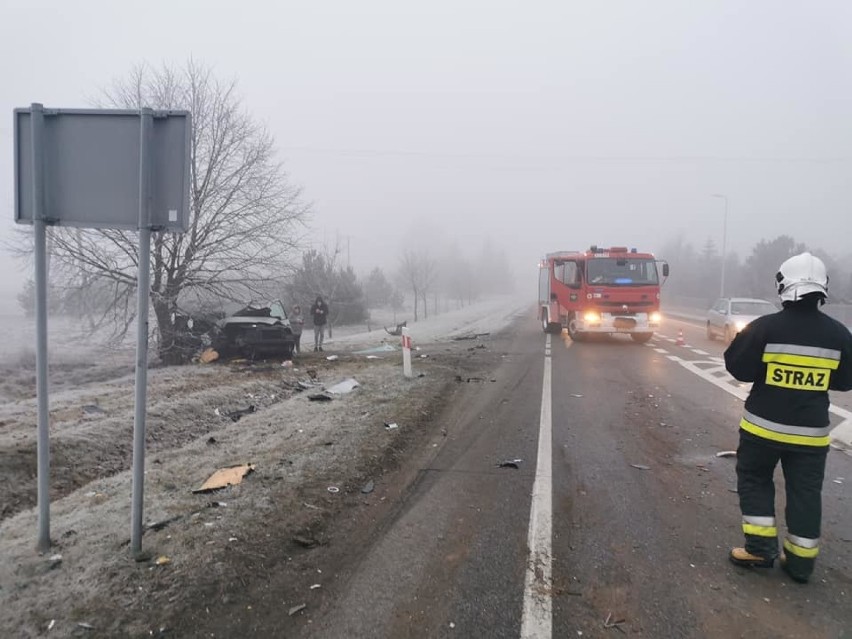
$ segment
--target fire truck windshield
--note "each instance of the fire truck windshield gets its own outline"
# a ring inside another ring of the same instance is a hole
[[[589,284],[625,286],[640,286],[657,285],[659,281],[655,260],[649,259],[607,258],[595,258],[588,260],[587,273],[587,280]]]

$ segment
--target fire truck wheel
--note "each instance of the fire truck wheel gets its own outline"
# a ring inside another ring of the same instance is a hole
[[[583,341],[585,334],[577,329],[577,325],[576,321],[573,317],[569,319],[568,326],[568,331],[569,335],[573,341],[578,342]]]
[[[636,342],[642,344],[647,343],[653,337],[653,333],[631,333],[631,338]]]

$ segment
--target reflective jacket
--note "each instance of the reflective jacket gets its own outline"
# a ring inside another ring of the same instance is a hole
[[[786,306],[783,311],[754,320],[738,334],[725,352],[726,369],[738,380],[753,383],[739,428],[748,436],[780,447],[814,451],[829,446],[829,390],[852,390],[852,333],[842,324],[822,312],[814,305],[801,302]]]

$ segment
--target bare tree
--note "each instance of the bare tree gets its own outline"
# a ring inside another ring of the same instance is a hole
[[[427,296],[435,284],[437,273],[437,265],[435,261],[426,250],[415,251],[407,248],[401,257],[400,270],[400,277],[411,289],[414,296],[414,321],[418,321],[419,302],[422,298],[424,310],[424,318],[428,317],[428,311]]]
[[[188,109],[192,116],[190,159],[191,200],[190,225],[186,234],[155,233],[152,242],[151,304],[157,321],[159,354],[166,363],[177,363],[183,358],[176,344],[175,314],[183,308],[216,300],[244,301],[268,293],[276,279],[289,269],[300,239],[298,233],[310,210],[300,199],[300,190],[291,184],[276,157],[274,140],[267,130],[245,111],[237,94],[235,82],[218,82],[207,67],[190,60],[183,68],[139,66],[104,93],[104,105],[122,108]],[[132,320],[138,258],[136,233],[114,230],[81,232],[54,228],[53,260],[61,265],[66,284],[77,287],[110,284],[111,296],[108,308],[114,319],[123,320],[125,328]]]

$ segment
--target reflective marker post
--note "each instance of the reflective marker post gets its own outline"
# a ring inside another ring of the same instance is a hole
[[[131,552],[138,557],[142,549],[144,488],[148,347],[148,325],[150,273],[151,220],[150,213],[150,137],[152,126],[153,110],[144,108],[140,112],[140,156],[139,179],[139,237],[137,291],[137,343],[135,385],[135,405],[133,447],[131,537]]]
[[[411,361],[411,338],[407,327],[402,327],[402,334],[403,366],[403,368],[405,377],[409,378],[413,377]]]
[[[43,105],[34,102],[31,106],[32,202],[34,236],[34,260],[36,335],[36,385],[38,412],[37,439],[37,487],[38,521],[37,550],[43,554],[50,549],[50,500],[49,487],[50,465],[49,434],[48,366],[47,323],[47,275],[46,224],[44,206],[44,152],[43,143],[44,121]]]

